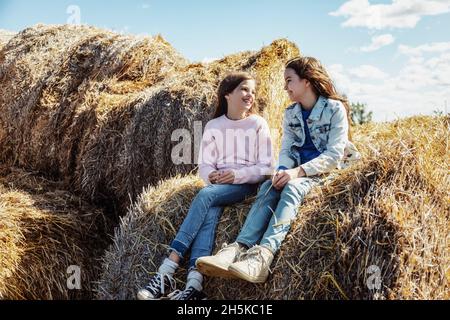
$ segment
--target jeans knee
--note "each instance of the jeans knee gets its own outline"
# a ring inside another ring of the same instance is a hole
[[[215,192],[213,188],[211,188],[211,185],[200,190],[197,194],[193,202],[196,202],[196,205],[201,205],[199,204],[206,206],[212,201],[215,196]]]
[[[267,195],[267,194],[272,187],[272,181],[270,180],[268,180],[262,184],[257,195],[257,198],[261,198]],[[276,189],[272,189],[271,192],[272,192]]]
[[[262,191],[267,192],[272,185],[272,181],[270,180],[266,180],[261,186],[260,191],[262,192],[264,192]]]
[[[210,186],[208,186],[203,188],[198,192],[197,197],[200,198],[206,198],[210,197],[213,193],[214,191],[212,187]]]
[[[301,182],[301,183],[297,182],[289,181],[286,185],[284,189],[283,188],[282,196],[292,195],[300,199],[304,198],[308,192],[310,188],[308,183],[305,179],[305,182]]]

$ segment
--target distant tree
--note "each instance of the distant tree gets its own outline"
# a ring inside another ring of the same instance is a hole
[[[372,120],[372,115],[373,115],[372,111],[368,112],[366,109],[368,105],[361,103],[352,103],[351,106],[351,118],[354,126],[355,125],[359,125],[373,121]]]
[[[438,107],[440,106],[436,106],[436,108],[437,109],[433,110],[433,116],[437,116],[440,117],[445,116],[449,116],[450,114],[448,111],[447,102],[447,100],[444,101],[444,106]]]

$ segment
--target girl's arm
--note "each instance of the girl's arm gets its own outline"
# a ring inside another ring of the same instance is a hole
[[[199,176],[203,179],[207,185],[211,184],[211,181],[209,179],[209,175],[213,172],[217,170],[218,149],[214,137],[213,132],[210,128],[208,123],[205,128],[204,135],[203,133],[202,140],[199,155],[199,161],[198,159],[199,167]]]
[[[301,165],[302,170],[303,169],[307,176],[312,176],[327,173],[337,168],[338,164],[344,157],[344,151],[348,141],[348,136],[349,128],[346,109],[340,102],[331,118],[329,137],[326,149],[320,156],[305,164]]]
[[[264,180],[266,176],[271,175],[273,170],[273,152],[272,143],[269,126],[264,119],[261,126],[258,131],[257,136],[257,146],[256,150],[257,154],[257,163],[252,166],[248,166],[234,171],[235,175],[234,184],[258,183]]]

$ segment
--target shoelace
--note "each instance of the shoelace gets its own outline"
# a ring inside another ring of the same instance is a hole
[[[168,296],[171,300],[186,300],[187,297],[192,293],[194,289],[193,287],[188,287],[190,288],[183,290],[185,291],[177,290],[175,291]]]
[[[258,263],[262,263],[263,266],[267,264],[261,252],[261,250],[258,246],[254,246],[241,255],[240,260],[239,258],[240,261],[246,259],[248,256],[249,263],[251,264]],[[269,272],[271,272],[271,270],[269,267]]]
[[[169,284],[172,290],[176,289],[175,288],[175,281],[171,275],[166,274],[156,273],[151,279],[149,284],[145,287],[148,290],[155,296],[158,292],[158,288],[160,290],[161,294],[163,294],[164,296],[165,290],[165,278],[169,279]]]
[[[247,258],[254,258],[257,260],[259,260],[260,257],[262,260],[262,255],[260,251],[257,246],[255,246],[249,249],[241,255],[241,259],[239,260],[243,260]]]

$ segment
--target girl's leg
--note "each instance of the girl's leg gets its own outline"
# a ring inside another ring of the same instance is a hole
[[[176,294],[176,295],[171,298],[178,300],[201,300],[205,298],[203,291],[203,275],[196,270],[195,265],[198,258],[210,255],[212,252],[215,240],[215,233],[218,222],[223,210],[223,206],[239,202],[250,196],[254,195],[257,189],[257,185],[231,185],[228,187],[219,189],[221,197],[215,202],[218,206],[211,206],[204,218],[203,224],[198,231],[193,241],[191,251],[191,257],[189,263],[189,271],[185,290]]]
[[[245,222],[237,238],[237,242],[251,248],[259,242],[266,230],[270,220],[277,206],[281,192],[272,187],[272,180],[267,180],[261,187],[258,193],[256,200],[252,206]]]
[[[231,277],[228,269],[230,265],[237,261],[237,260],[243,252],[241,245],[245,245],[249,248],[254,246],[263,235],[271,218],[272,212],[276,207],[279,197],[280,192],[272,188],[272,181],[266,181],[261,187],[256,200],[252,207],[244,225],[235,243],[233,243],[225,247],[213,256],[206,256],[202,257],[197,260],[197,266],[202,273],[210,276]]]
[[[305,178],[299,178],[291,181],[284,187],[274,213],[269,217],[270,221],[262,237],[260,244],[251,248],[246,252],[245,256],[235,263],[229,266],[229,272],[233,275],[242,279],[255,283],[264,283],[267,279],[269,275],[269,269],[274,257],[290,228],[292,220],[296,217],[298,206],[303,200],[306,195],[316,183],[317,179]]]
[[[270,248],[273,253],[278,251],[290,228],[292,222],[296,217],[299,205],[302,203],[305,197],[320,180],[317,178],[310,178],[306,177],[292,180],[286,185],[281,194],[281,196],[275,211],[271,218],[267,229],[263,235],[261,240],[260,245]]]
[[[256,191],[258,185],[248,184],[242,185],[211,185],[202,189],[195,198],[192,203],[189,211],[179,231],[171,245],[171,251],[176,253],[180,258],[184,258],[187,252],[196,238],[200,230],[204,223],[209,211],[213,207],[220,207],[243,201],[247,197],[253,195]]]
[[[191,255],[189,263],[189,269],[191,270],[195,268],[195,264],[197,259],[204,256],[208,256],[212,253],[215,241],[215,234],[217,225],[220,217],[223,211],[223,207],[212,207],[209,211],[207,216],[192,245],[191,251]]]

